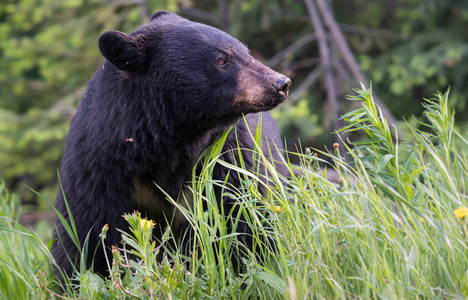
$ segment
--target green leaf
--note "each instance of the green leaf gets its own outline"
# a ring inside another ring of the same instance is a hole
[[[288,289],[288,287],[286,283],[282,280],[282,278],[277,275],[272,273],[262,272],[256,272],[254,276],[259,279],[263,281],[279,292],[283,295],[285,294]]]
[[[394,158],[394,155],[392,154],[386,154],[388,155],[384,155],[380,160],[377,167],[376,171],[379,172],[383,169],[392,158]]]

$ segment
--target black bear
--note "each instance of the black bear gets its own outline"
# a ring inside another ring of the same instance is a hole
[[[128,226],[121,215],[137,210],[158,223],[164,223],[164,216],[170,216],[175,211],[156,184],[175,200],[187,181],[191,179],[193,167],[201,154],[219,135],[235,124],[235,131],[230,131],[224,146],[226,150],[237,147],[253,150],[254,144],[247,130],[256,131],[260,112],[272,109],[287,99],[291,80],[265,66],[253,58],[245,45],[229,35],[215,28],[185,19],[171,12],[161,11],[154,14],[149,22],[129,35],[118,31],[109,31],[102,34],[98,41],[100,51],[106,60],[89,82],[76,114],[71,123],[60,172],[61,184],[75,222],[81,245],[90,231],[87,267],[91,265],[94,250],[100,243],[99,235],[103,226],[109,224],[106,246],[117,245],[121,240],[120,235],[114,228],[126,229]],[[52,248],[52,253],[59,266],[70,276],[78,259],[78,250],[58,219],[54,235],[57,239]],[[264,112],[262,124],[262,138],[279,147],[282,143],[271,115]],[[102,275],[108,273],[102,248],[95,253],[94,270]],[[57,208],[66,220],[70,220],[62,193],[58,191]],[[171,227],[175,235],[188,225],[183,218],[175,218]],[[227,173],[225,168],[217,166],[212,177],[223,181]],[[232,155],[224,154],[223,159],[229,161],[234,159]],[[274,160],[281,161],[280,155],[273,150]],[[252,159],[246,159],[246,167],[253,167]],[[280,172],[287,175],[288,169],[279,165]],[[234,175],[229,183],[239,186]],[[240,120],[245,114],[248,125]],[[230,205],[226,200],[222,205]]]

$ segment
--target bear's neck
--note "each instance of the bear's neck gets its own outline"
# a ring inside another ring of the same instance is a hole
[[[148,122],[148,131],[151,135],[152,142],[153,146],[151,150],[154,161],[154,166],[146,170],[151,173],[152,180],[173,197],[175,198],[185,183],[191,179],[193,167],[200,156],[215,140],[219,135],[224,132],[224,128],[214,129],[200,128],[197,126],[192,127],[182,123],[176,122],[169,125],[168,123],[163,124],[159,123]],[[160,120],[169,120],[170,116],[161,116]],[[149,155],[149,153],[142,153],[142,155]]]

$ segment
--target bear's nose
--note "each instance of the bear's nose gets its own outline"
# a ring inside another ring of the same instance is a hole
[[[283,76],[276,80],[276,82],[272,84],[278,93],[282,93],[285,95],[287,95],[290,87],[291,85],[291,79],[285,76]]]

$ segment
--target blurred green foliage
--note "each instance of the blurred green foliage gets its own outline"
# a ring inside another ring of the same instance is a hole
[[[468,90],[468,16],[468,2],[463,0],[438,1],[434,0],[421,1],[415,0],[383,1],[382,5],[369,5],[367,1],[352,1],[356,4],[346,8],[351,13],[357,17],[349,19],[348,23],[365,27],[385,28],[399,34],[391,38],[380,37],[354,38],[351,44],[359,59],[362,68],[367,73],[367,77],[373,81],[375,90],[386,102],[397,117],[408,116],[421,110],[421,105],[413,100],[429,97],[434,89],[444,91],[450,84],[451,90],[451,100],[458,113],[457,120],[462,121],[467,121],[466,112],[466,102]],[[391,32],[387,32],[387,36],[391,37]],[[337,10],[342,6],[336,4]]]
[[[103,61],[96,43],[99,34],[107,30],[118,30],[129,32],[147,21],[152,12],[162,9],[176,11],[188,18],[219,27],[243,41],[250,47],[254,56],[267,63],[269,59],[304,36],[313,32],[303,1],[287,0],[261,0],[239,1],[207,0],[156,0],[140,1],[106,0],[4,0],[0,6],[0,174],[12,190],[19,192],[24,201],[33,200],[33,195],[25,189],[24,184],[40,190],[47,198],[54,199],[57,186],[57,173],[69,122],[84,91],[85,84]],[[430,96],[434,90],[445,90],[450,84],[452,103],[457,110],[456,118],[460,123],[468,120],[466,103],[468,66],[468,2],[461,0],[436,1],[400,0],[369,1],[359,0],[333,0],[332,4],[335,16],[368,79],[373,81],[373,88],[398,119],[422,112],[420,103],[413,100]],[[294,144],[300,136],[303,146],[320,147],[330,139],[329,131],[321,128],[327,113],[324,86],[320,80],[293,103],[286,104],[275,113],[282,132]],[[270,65],[293,79],[293,91],[320,61],[316,43],[311,42],[282,58],[280,63]],[[348,74],[337,74],[341,80],[338,88],[341,95],[349,94],[357,84]]]

